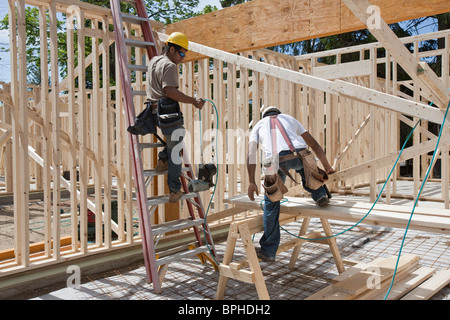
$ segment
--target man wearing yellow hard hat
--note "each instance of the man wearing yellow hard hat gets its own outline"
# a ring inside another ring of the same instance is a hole
[[[181,142],[184,136],[183,117],[179,103],[187,103],[201,110],[205,102],[201,99],[189,96],[178,90],[179,84],[178,82],[179,74],[178,64],[182,62],[188,49],[189,42],[187,36],[180,32],[173,32],[168,38],[162,55],[152,58],[150,62],[147,77],[147,98],[150,100],[154,121],[160,128],[165,137],[166,147],[158,155],[158,162],[156,169],[159,173],[168,169],[168,176],[167,180],[170,191],[169,197],[169,201],[173,203],[178,201],[182,197],[180,177],[182,164],[180,155],[174,149],[177,144]]]

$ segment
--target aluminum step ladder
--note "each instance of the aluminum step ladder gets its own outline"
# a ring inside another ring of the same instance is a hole
[[[144,170],[141,158],[141,152],[145,149],[163,147],[163,143],[140,143],[137,136],[127,132],[131,149],[131,160],[136,191],[136,198],[139,216],[143,250],[147,281],[152,283],[155,293],[161,293],[161,282],[168,264],[186,257],[198,256],[203,263],[209,260],[217,271],[216,255],[212,236],[205,215],[202,202],[198,193],[188,193],[187,180],[194,180],[195,176],[187,156],[183,153],[184,167],[180,178],[184,193],[180,201],[185,201],[189,212],[189,218],[181,219],[152,226],[151,222],[153,214],[158,206],[169,202],[169,195],[162,195],[148,198],[147,189],[153,176],[168,173],[166,172],[159,173],[154,170]],[[158,53],[150,23],[142,0],[110,0],[115,34],[117,57],[119,65],[127,127],[134,124],[136,116],[133,98],[136,95],[146,95],[145,91],[133,91],[131,82],[131,70],[138,72],[146,72],[148,66],[130,65],[127,53],[129,47],[147,48],[148,62]],[[164,252],[156,252],[156,247],[160,239],[169,232],[186,229],[192,230],[195,237],[194,242],[179,248],[172,248]],[[141,27],[144,40],[127,39],[123,26],[124,21]],[[136,15],[121,12],[121,2],[135,6]]]

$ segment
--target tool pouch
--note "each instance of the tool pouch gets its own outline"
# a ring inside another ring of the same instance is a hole
[[[182,126],[184,122],[183,119],[183,115],[180,109],[180,106],[178,102],[168,98],[159,100],[157,107],[158,125],[164,133],[164,129],[166,129],[178,126]]]
[[[265,190],[265,195],[269,198],[271,202],[274,202],[279,201],[283,199],[283,194],[288,192],[287,188],[284,184],[281,178],[278,174],[274,174],[276,175],[267,176],[265,177],[263,186]]]
[[[312,190],[316,190],[322,186],[328,178],[328,176],[325,171],[324,171],[318,167],[314,155],[308,150],[304,149],[299,152],[303,163],[303,167],[305,175],[306,182],[305,183],[308,188]]]
[[[131,133],[131,134],[138,135],[154,134],[157,132],[156,125],[155,125],[152,113],[151,104],[146,102],[147,106],[137,117],[136,117],[134,125],[128,127],[127,131]]]

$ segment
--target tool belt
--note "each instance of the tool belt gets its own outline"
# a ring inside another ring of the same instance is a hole
[[[328,178],[328,176],[325,171],[318,167],[314,156],[309,150],[303,149],[303,150],[279,157],[278,162],[281,163],[289,161],[295,159],[299,158],[302,160],[305,177],[305,186],[312,190],[316,190],[322,186]],[[278,165],[278,169],[282,171],[292,180],[296,183],[299,184],[287,170],[282,165]],[[273,162],[272,158],[266,160],[262,165],[266,168],[271,167]]]
[[[324,171],[318,167],[314,156],[308,149],[303,149],[298,152],[295,149],[289,137],[280,121],[275,117],[277,116],[272,116],[270,120],[271,120],[271,132],[277,126],[280,131],[283,137],[288,145],[290,150],[293,153],[283,156],[279,157],[278,162],[281,163],[294,159],[299,158],[302,160],[305,177],[305,186],[312,190],[316,190],[324,185],[325,181],[328,180],[328,176],[325,171]],[[296,183],[298,184],[288,171],[281,164],[279,168]],[[277,148],[273,148],[276,142],[276,139],[272,135],[272,148],[274,153]],[[263,165],[267,166],[268,162]]]
[[[322,186],[328,178],[328,176],[325,171],[318,167],[314,155],[308,150],[304,149],[299,152],[299,156],[302,160],[305,177],[305,184],[309,189],[316,190]]]
[[[128,127],[126,130],[132,134],[137,135],[156,134],[157,130],[154,122],[152,110],[157,108],[156,104],[152,105],[151,102],[146,102],[146,108],[136,117],[134,125]]]
[[[268,197],[271,202],[275,202],[279,201],[283,199],[283,194],[289,191],[288,190],[287,188],[284,184],[279,174],[274,174],[276,175],[265,176],[263,187],[264,187],[266,196]]]
[[[183,120],[183,115],[181,111],[180,106],[178,102],[169,98],[168,98],[158,100],[157,109],[157,115],[159,124],[158,125],[164,133],[164,129],[183,125],[184,121]]]

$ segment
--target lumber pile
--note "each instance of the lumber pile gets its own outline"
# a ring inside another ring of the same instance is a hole
[[[397,256],[376,259],[370,263],[358,263],[338,276],[333,279],[330,285],[310,296],[305,300],[384,300],[387,293],[391,285],[392,279],[395,273],[395,280],[386,300],[426,300],[430,298],[450,283],[450,270],[445,270],[437,271],[432,268],[419,266],[419,256],[412,254],[405,254],[400,257],[397,268],[396,273],[395,268],[397,261]]]

